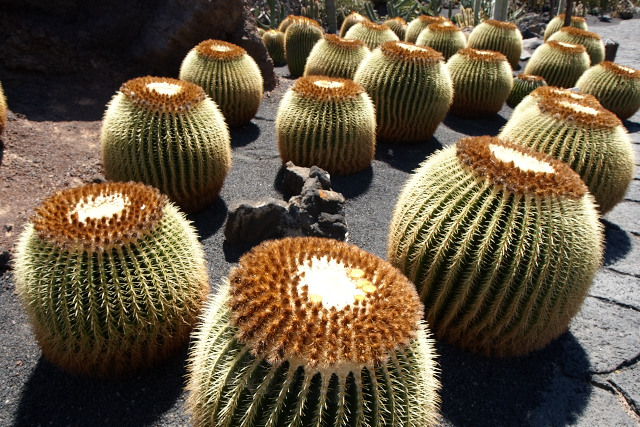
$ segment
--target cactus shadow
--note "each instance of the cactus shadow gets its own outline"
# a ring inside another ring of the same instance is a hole
[[[626,257],[632,246],[631,241],[627,233],[617,225],[605,219],[600,220],[604,227],[605,242],[603,266],[608,266]]]
[[[636,121],[632,121],[629,119],[623,120],[623,124],[626,128],[629,133],[633,133],[640,132],[640,123]]]
[[[357,173],[346,175],[331,175],[331,184],[332,190],[340,193],[347,199],[356,197],[366,192],[370,186],[373,179],[373,170],[371,166]]]
[[[219,196],[215,201],[207,206],[204,210],[194,213],[188,214],[187,217],[193,224],[197,230],[199,237],[201,241],[215,234],[223,225],[226,219],[228,210],[225,201]]]
[[[505,105],[501,111],[488,117],[475,119],[467,118],[463,118],[450,114],[448,114],[443,122],[446,126],[453,130],[469,136],[485,136],[483,135],[496,136],[508,120],[502,115],[509,116],[511,109]]]
[[[231,143],[231,148],[236,148],[245,146],[259,138],[261,132],[260,127],[256,124],[251,122],[240,127],[230,129]]]
[[[401,145],[381,142],[377,143],[376,150],[376,159],[386,163],[393,168],[409,173],[413,172],[428,156],[444,147],[435,137],[431,137],[430,139],[419,143]]]
[[[565,333],[546,347],[526,356],[510,358],[487,358],[463,351],[443,342],[436,343],[441,371],[441,411],[443,418],[453,425],[493,426],[498,425],[561,425],[574,424],[588,403],[592,385],[586,379],[589,374],[589,362],[586,352],[571,333]]]

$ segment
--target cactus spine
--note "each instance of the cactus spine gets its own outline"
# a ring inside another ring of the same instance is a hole
[[[526,66],[524,72],[528,74],[538,75],[544,78],[548,85],[569,88],[573,87],[579,78],[589,67],[590,59],[585,46],[556,41],[549,41],[539,46],[533,53]]]
[[[597,65],[603,61],[605,57],[605,48],[601,36],[596,33],[572,27],[564,27],[559,30],[549,37],[549,41],[553,40],[573,44],[583,45],[586,49],[587,53],[590,58],[590,62],[591,66]]]
[[[290,73],[292,77],[298,77],[303,75],[305,66],[308,56],[316,42],[323,38],[323,30],[317,22],[311,19],[304,17],[292,17],[291,22],[285,33],[285,55]]]
[[[38,208],[20,237],[15,258],[15,274],[17,289],[27,311],[45,358],[67,371],[101,377],[130,374],[147,369],[170,356],[187,341],[208,293],[209,287],[203,252],[195,232],[182,213],[154,188],[138,183],[105,183],[87,185],[59,192],[45,200]]]
[[[7,105],[6,100],[3,89],[1,83],[0,84],[0,134],[2,134],[5,128],[7,119]]]
[[[544,36],[544,41],[546,42],[550,36],[559,30],[564,26],[565,14],[559,14],[550,20],[545,29]],[[584,17],[571,16],[570,25],[572,27],[578,28],[586,31],[588,30],[588,26]]]
[[[281,32],[276,30],[270,30],[265,32],[262,38],[264,44],[267,49],[269,55],[274,63],[275,66],[281,66],[286,65],[285,51],[284,46],[285,35]]]
[[[388,242],[388,260],[415,283],[426,309],[426,317],[437,337],[469,350],[491,356],[521,355],[541,348],[567,330],[569,321],[579,310],[601,261],[603,249],[603,232],[593,198],[580,178],[564,163],[527,148],[488,137],[473,137],[460,140],[457,145],[442,150],[429,157],[407,182],[395,207]]]
[[[395,17],[387,19],[383,23],[383,25],[387,25],[398,37],[399,40],[404,40],[406,35],[407,28],[407,24],[405,20],[401,17]]]
[[[543,77],[521,73],[514,79],[514,85],[506,101],[507,105],[513,108],[521,102],[523,98],[535,89],[542,86],[546,86],[546,83]]]
[[[323,75],[329,77],[334,77],[352,79],[359,65],[362,61],[370,52],[363,42],[359,40],[348,40],[332,34],[325,34],[324,38],[316,43],[308,57],[305,69],[304,76],[315,75]]]
[[[469,36],[467,44],[468,47],[481,50],[488,50],[500,52],[506,56],[513,70],[518,66],[523,45],[522,36],[517,26],[513,23],[487,19],[475,27]]]
[[[411,283],[388,263],[351,245],[333,240],[314,238],[290,238],[263,243],[245,255],[205,311],[202,322],[195,333],[188,366],[188,406],[195,426],[282,425],[378,426],[383,425],[427,426],[437,424],[439,400],[437,393],[439,388],[433,343],[422,319],[422,306]]]
[[[411,43],[416,43],[418,37],[421,31],[427,28],[428,25],[434,23],[442,23],[448,21],[444,16],[438,16],[421,15],[413,19],[408,24],[404,41]]]
[[[103,120],[101,134],[102,158],[106,179],[120,181],[134,180],[155,186],[187,211],[198,211],[217,198],[231,164],[230,136],[223,116],[214,102],[207,96],[201,87],[189,82],[173,79],[146,76],[126,81],[109,103]]]
[[[370,50],[373,50],[378,47],[383,43],[390,41],[395,41],[399,40],[397,36],[388,26],[376,24],[370,21],[363,21],[352,26],[347,32],[344,39],[354,39],[363,41]]]
[[[341,26],[339,35],[344,38],[348,30],[353,26],[358,23],[360,23],[368,20],[367,18],[354,11],[345,18]]]
[[[426,29],[420,33],[416,41],[416,45],[430,47],[439,52],[443,55],[445,62],[459,50],[464,49],[467,45],[466,37],[459,27],[448,22],[438,23],[429,24]]]

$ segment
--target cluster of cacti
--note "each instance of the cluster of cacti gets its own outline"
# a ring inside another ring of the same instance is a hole
[[[474,352],[495,356],[520,355],[541,348],[566,331],[570,320],[578,312],[601,262],[603,250],[603,232],[593,197],[578,175],[564,163],[525,147],[489,137],[463,138],[454,146],[441,150],[428,158],[407,182],[395,207],[388,240],[388,260],[415,283],[426,310],[426,318],[437,337]]]
[[[298,77],[303,75],[307,59],[313,47],[318,40],[322,39],[324,32],[321,26],[314,20],[304,17],[290,17],[291,22],[287,27],[285,33],[285,56],[290,73],[292,77]]]
[[[367,20],[353,25],[347,32],[344,39],[352,39],[361,40],[370,50],[374,50],[383,43],[390,41],[395,41],[399,40],[396,34],[386,25],[380,25]]]
[[[498,136],[502,139],[524,145],[549,155],[568,164],[586,183],[599,206],[601,214],[606,213],[622,200],[633,177],[635,167],[634,154],[629,135],[619,119],[615,115],[591,100],[583,101],[571,99],[564,95],[550,92],[543,96],[539,96],[534,107],[515,111]]]
[[[259,68],[253,58],[247,54],[246,50],[234,44],[218,40],[205,40],[190,50],[182,62],[180,69],[179,78],[196,84],[202,87],[205,91],[218,106],[230,127],[238,127],[248,123],[255,116],[263,95],[263,79]]]
[[[602,62],[605,57],[605,47],[602,38],[599,34],[573,27],[564,27],[559,30],[549,37],[548,41],[555,41],[579,45],[583,45],[585,47],[590,59],[590,65],[593,66]]]
[[[513,85],[512,70],[506,57],[498,52],[466,48],[460,50],[448,60],[447,67],[450,73],[454,89],[454,98],[450,110],[452,114],[462,117],[476,118],[489,116],[497,113],[502,107],[510,93]]]
[[[6,100],[3,89],[1,83],[0,84],[0,133],[1,135],[4,130],[6,125],[7,117],[7,105]]]
[[[290,160],[296,165],[309,167],[316,165],[332,174],[341,175],[354,173],[369,167],[375,152],[375,139],[376,117],[373,103],[363,88],[349,79],[331,78],[324,76],[300,77],[285,94],[280,103],[276,119],[276,137],[283,164]]]
[[[526,66],[524,72],[528,74],[538,75],[544,78],[548,85],[566,88],[573,87],[579,78],[589,67],[590,59],[585,46],[556,41],[549,41],[539,46],[533,53]]]
[[[354,81],[363,86],[374,102],[376,109],[378,139],[391,142],[415,142],[429,139],[446,115],[453,98],[453,89],[452,82],[441,54],[428,47],[420,47],[410,43],[397,41],[385,43],[366,58],[357,70]]]
[[[37,209],[19,239],[15,259],[15,276],[17,289],[26,309],[44,357],[67,371],[94,376],[124,375],[147,369],[170,356],[187,341],[208,293],[209,287],[203,252],[195,231],[180,211],[155,189],[139,183],[105,183],[87,185],[59,192],[45,200]]]
[[[334,240],[306,237],[265,242],[244,255],[205,310],[203,321],[196,330],[188,364],[187,404],[195,426],[283,425],[294,426],[374,426],[391,425],[424,426],[435,425],[439,418],[439,384],[433,344],[422,318],[423,308],[412,283],[385,261],[352,245]]]
[[[523,99],[525,97],[534,90],[539,87],[547,85],[544,79],[539,76],[522,73],[520,73],[514,80],[512,89],[506,101],[507,105],[513,108],[520,103]]]
[[[498,21],[491,19],[487,19],[475,27],[469,36],[467,43],[468,47],[481,50],[489,50],[499,52],[506,56],[512,68],[515,69],[518,65],[523,45],[523,41],[522,36],[516,24],[509,22]]]
[[[544,41],[547,41],[548,38],[563,27],[564,28],[565,14],[559,14],[550,20],[545,29],[544,36]],[[584,30],[588,30],[588,26],[584,17],[575,16],[571,16],[570,21],[570,27],[578,28]]]
[[[304,76],[315,75],[322,75],[330,77],[335,77],[352,79],[358,67],[362,61],[370,52],[369,50],[361,40],[353,39],[345,39],[333,34],[325,34],[323,38],[317,42],[310,53],[305,66]]]
[[[275,66],[281,66],[286,65],[285,49],[284,46],[285,35],[283,32],[276,30],[269,30],[263,34],[262,39],[264,44],[267,49],[268,53],[272,60]]]
[[[576,85],[579,90],[585,93],[595,96],[602,105],[602,106],[615,114],[622,120],[628,119],[640,109],[640,70],[618,64],[609,61],[605,61],[588,69],[578,80]]]
[[[106,178],[115,181],[139,181],[156,187],[187,211],[195,211],[201,209],[217,198],[231,164],[230,136],[223,116],[217,106],[198,85],[177,79],[152,77],[147,76],[133,79],[124,83],[109,103],[103,119],[101,134],[102,160]]]
[[[352,11],[344,20],[341,26],[339,33],[340,37],[344,37],[349,29],[356,24],[369,20],[367,18],[354,11]]]
[[[448,21],[444,16],[438,16],[420,15],[414,19],[409,22],[407,26],[406,33],[404,41],[412,43],[415,43],[419,35],[429,24],[436,23],[442,23]]]
[[[429,24],[426,29],[420,33],[415,43],[417,45],[430,47],[439,52],[443,55],[445,62],[459,50],[465,48],[467,44],[466,38],[460,27],[449,22],[437,23]]]
[[[407,24],[405,20],[401,17],[393,17],[395,18],[390,18],[384,21],[383,24],[388,26],[398,37],[399,40],[404,40],[406,35],[407,28]]]

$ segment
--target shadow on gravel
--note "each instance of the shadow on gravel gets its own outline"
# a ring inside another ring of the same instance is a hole
[[[414,144],[407,144],[403,145],[383,143],[378,143],[376,147],[376,159],[384,162],[395,169],[401,170],[408,173],[412,172],[430,155],[444,147],[434,136],[426,141]]]
[[[242,147],[247,145],[252,142],[258,139],[260,135],[260,127],[254,123],[251,122],[241,127],[230,129],[231,143],[232,148]]]
[[[441,370],[441,408],[442,416],[453,425],[495,426],[500,425],[565,425],[575,423],[588,403],[591,385],[582,379],[588,375],[589,363],[586,353],[570,333],[566,333],[543,349],[523,357],[492,359],[465,352],[445,343],[436,342]],[[565,373],[570,364],[571,376]]]
[[[443,122],[448,127],[453,130],[469,136],[482,136],[486,135],[495,136],[499,133],[501,128],[506,124],[507,120],[498,113],[486,118],[476,119],[462,118],[449,114],[448,114]]]
[[[370,185],[373,179],[373,170],[371,166],[366,169],[354,174],[338,176],[336,175],[331,175],[331,189],[340,193],[347,199],[355,197],[366,192]]]
[[[603,265],[606,266],[613,264],[617,261],[624,258],[631,249],[631,242],[626,232],[617,225],[605,219],[601,219],[602,224],[604,225],[605,241],[604,260]]]
[[[633,133],[640,132],[640,123],[632,121],[631,121],[627,119],[623,121],[623,125],[625,126],[629,133]]]
[[[186,217],[192,222],[198,233],[199,239],[201,241],[215,234],[223,225],[226,219],[228,209],[224,200],[219,196],[215,201],[208,206],[205,210],[190,214]]]

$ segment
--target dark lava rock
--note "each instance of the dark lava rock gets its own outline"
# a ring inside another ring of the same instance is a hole
[[[224,231],[224,235],[227,242],[231,244],[246,243],[257,243],[272,238],[280,237],[283,234],[280,225],[282,218],[288,210],[288,205],[286,202],[272,198],[267,198],[257,201],[242,201],[234,203],[229,207],[227,219]]]

